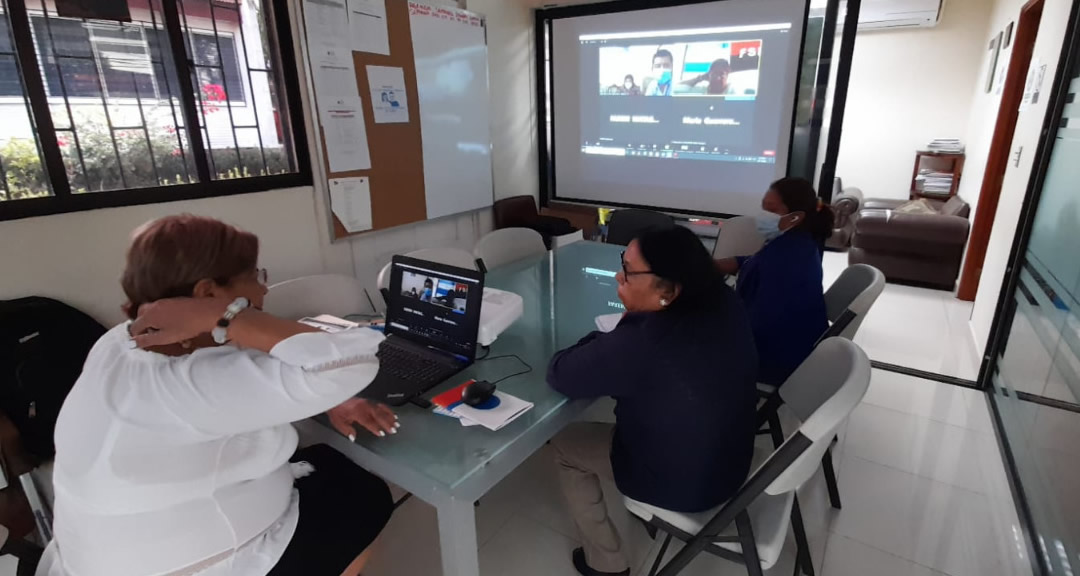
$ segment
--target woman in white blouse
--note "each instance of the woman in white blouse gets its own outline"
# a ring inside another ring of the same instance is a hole
[[[366,559],[366,549],[389,519],[393,504],[386,484],[325,446],[297,450],[298,436],[291,423],[326,411],[336,429],[353,438],[356,424],[381,437],[397,431],[396,417],[387,408],[355,397],[378,373],[377,348],[383,336],[368,329],[329,334],[261,312],[267,276],[257,268],[258,238],[213,219],[184,215],[154,221],[135,232],[122,281],[131,321],[114,328],[95,345],[60,414],[56,429],[54,538],[38,568],[38,576],[325,575],[358,574]]]

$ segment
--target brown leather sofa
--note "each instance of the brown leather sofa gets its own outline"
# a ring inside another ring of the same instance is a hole
[[[899,213],[894,210],[906,202],[901,200],[866,199],[854,224],[854,233],[848,254],[849,264],[865,263],[880,269],[889,281],[925,285],[952,291],[958,276],[969,231],[969,205],[957,196],[946,202],[931,202],[938,213],[932,214]]]

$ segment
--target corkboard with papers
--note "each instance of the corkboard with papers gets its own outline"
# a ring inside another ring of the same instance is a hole
[[[455,187],[453,178],[439,173],[451,169],[442,158],[452,159],[460,145],[454,133],[438,123],[442,117],[466,118],[466,113],[432,114],[448,104],[430,87],[439,81],[440,68],[453,69],[453,62],[438,62],[443,56],[429,57],[432,50],[429,29],[451,30],[449,52],[457,35],[485,37],[482,17],[452,7],[434,7],[407,0],[305,0],[303,4],[308,51],[308,62],[313,81],[324,165],[328,174],[334,238],[339,239],[372,230],[379,230],[473,209],[491,204],[489,123],[484,112],[483,125],[488,188],[479,195],[474,190],[483,188],[483,182]],[[487,108],[486,41],[483,46],[483,101]],[[425,101],[423,92],[441,98],[438,102]],[[422,19],[416,31],[411,27],[418,17]],[[461,199],[457,188],[470,191]],[[471,33],[463,27],[476,27]]]

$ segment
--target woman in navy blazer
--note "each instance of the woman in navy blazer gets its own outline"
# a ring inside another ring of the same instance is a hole
[[[736,290],[749,314],[759,357],[759,380],[765,384],[780,386],[809,355],[817,341],[829,327],[823,293],[822,252],[824,242],[832,232],[834,216],[830,208],[821,202],[811,184],[801,178],[784,178],[773,183],[762,200],[763,212],[756,216],[758,228],[766,242],[763,248],[752,257],[721,260],[716,263],[724,273],[739,273]]]
[[[709,254],[694,233],[682,227],[647,231],[629,244],[622,258],[622,269],[617,275],[619,297],[627,311],[613,332],[589,334],[573,346],[555,354],[546,376],[551,387],[574,399],[610,396],[616,398],[615,424],[591,422],[572,423],[552,440],[563,490],[583,546],[573,552],[573,565],[582,576],[627,576],[630,566],[626,548],[607,512],[600,480],[613,480],[621,493],[637,501],[675,511],[693,513],[709,510],[730,498],[745,481],[751,465],[757,423],[755,409],[758,364],[749,320],[738,298],[722,281]]]

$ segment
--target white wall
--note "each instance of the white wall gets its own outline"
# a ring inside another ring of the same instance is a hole
[[[377,298],[375,275],[392,255],[426,246],[452,245],[470,249],[478,237],[491,228],[489,215],[474,213],[377,232],[332,247],[326,244],[327,229],[316,221],[316,194],[311,186],[218,198],[90,211],[17,220],[0,223],[0,270],[4,270],[0,287],[0,300],[36,294],[51,297],[78,307],[108,326],[121,321],[124,297],[119,284],[131,231],[149,220],[166,215],[188,212],[218,218],[257,234],[261,240],[260,265],[269,269],[271,282],[311,274],[327,272],[353,274],[365,281],[373,298]],[[345,260],[329,265],[323,251],[344,250]]]
[[[857,34],[836,174],[843,179],[845,185],[859,187],[869,197],[907,199],[915,153],[934,138],[964,138],[967,133],[969,109],[973,88],[981,79],[981,65],[986,50],[987,0],[949,0],[945,5],[941,20],[935,28],[886,31],[861,31]],[[965,169],[965,180],[980,178]]]
[[[994,132],[1001,96],[996,91],[998,80],[996,76],[994,80],[995,88],[987,94],[983,81],[989,58],[988,52],[984,50],[983,61],[980,66],[980,81],[975,87],[971,100],[967,135],[964,140],[967,144],[965,172],[968,176],[962,180],[959,193],[971,205],[973,219],[977,206],[983,178],[986,167],[991,140]],[[984,36],[986,44],[1011,22],[1016,26],[1021,8],[1027,0],[997,0],[988,12],[989,18]],[[1014,44],[1012,42],[1009,47],[1000,52],[997,69],[1010,58]]]
[[[492,153],[494,192],[496,199],[526,194],[537,197],[539,185],[536,122],[536,106],[534,22],[532,9],[525,2],[506,0],[465,0],[466,9],[485,15],[488,31]]]
[[[1039,102],[1019,114],[1011,149],[1024,148],[1018,166],[1010,162],[1005,175],[971,320],[973,330],[980,349],[986,346],[1009,256],[1019,220],[1020,212],[1033,166],[1034,156],[1047,111],[1048,97],[1042,97]],[[1052,86],[1061,51],[1071,7],[1070,0],[1045,0],[1044,7],[1033,56],[1048,67],[1042,92],[1048,96]],[[991,19],[993,30],[1002,29],[1007,23],[1018,19],[1023,0],[997,0]],[[996,106],[988,105],[978,108],[985,117],[972,122],[985,122],[992,126],[986,130],[992,131]],[[982,161],[985,167],[985,156]]]
[[[119,282],[130,232],[143,223],[166,214],[188,212],[216,217],[256,233],[261,239],[262,264],[278,279],[319,272],[323,269],[317,232],[314,225],[313,189],[305,187],[248,195],[55,215],[0,223],[0,269],[4,270],[0,291],[0,299],[39,295],[57,298],[79,308],[105,323],[112,324],[123,318],[120,308],[124,301]]]

